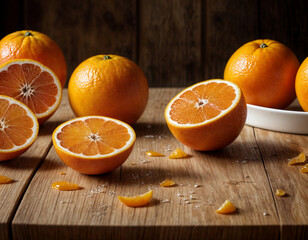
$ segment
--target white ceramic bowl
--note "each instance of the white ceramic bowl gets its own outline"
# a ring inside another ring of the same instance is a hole
[[[257,106],[255,105],[247,104],[247,116],[246,123],[247,125],[264,129],[281,132],[299,134],[308,134],[308,112],[304,112],[300,107],[297,100],[296,100],[285,110],[269,108]]]

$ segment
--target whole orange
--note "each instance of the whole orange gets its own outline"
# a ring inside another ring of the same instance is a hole
[[[115,55],[98,55],[89,58],[80,64],[74,71],[69,81],[68,89],[69,101],[72,108],[76,116],[100,115],[118,119],[130,124],[135,123],[139,118],[145,109],[148,99],[149,90],[147,80],[141,69],[132,61],[123,57]]]
[[[65,85],[67,73],[67,67],[65,59],[63,53],[59,47],[51,38],[44,34],[39,32],[27,30],[22,30],[10,34],[4,37],[0,42],[0,65],[1,65],[10,60],[17,59],[30,59],[35,60],[50,68],[56,74],[59,79],[63,88],[64,84]]]
[[[304,111],[308,111],[308,57],[307,57],[300,66],[297,73],[296,78],[295,84],[296,94],[299,102]]]
[[[247,103],[272,108],[283,108],[289,105],[295,98],[295,77],[299,66],[299,62],[297,58],[289,48],[283,44],[273,40],[265,39],[260,39],[247,43],[238,49],[231,57],[228,61],[224,73],[224,79],[235,83],[239,85],[243,92]]]

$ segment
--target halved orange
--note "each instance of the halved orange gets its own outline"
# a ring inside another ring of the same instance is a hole
[[[81,173],[92,175],[105,173],[113,170],[123,164],[130,154],[133,148],[136,136],[134,130],[127,124],[119,120],[101,116],[89,116],[72,119],[62,124],[55,129],[52,136],[53,144],[58,155],[63,162],[73,169]]]
[[[228,81],[214,79],[201,82],[191,86],[183,90],[170,101],[165,110],[165,118],[169,128],[172,133],[180,142],[193,149],[203,151],[217,150],[228,145],[237,138],[244,126],[247,114],[247,108],[245,100],[241,90],[237,85]]]
[[[127,206],[132,207],[142,207],[146,205],[150,202],[151,198],[152,198],[153,190],[149,190],[149,191],[141,195],[134,196],[130,197],[118,196],[118,199]]]
[[[28,59],[20,59],[16,60],[13,60],[6,63],[0,67],[0,94],[6,95],[14,98],[22,102],[32,110],[36,116],[40,125],[44,122],[55,112],[59,105],[62,97],[62,88],[57,76],[49,68],[38,62]]]
[[[8,160],[16,157],[20,155],[26,151],[32,145],[38,134],[39,128],[38,122],[36,117],[32,111],[28,107],[22,103],[10,97],[6,96],[0,95],[0,161]]]

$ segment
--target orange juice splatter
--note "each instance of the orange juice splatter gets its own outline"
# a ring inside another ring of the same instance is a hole
[[[285,191],[281,189],[277,189],[275,193],[276,196],[281,197],[286,195],[286,192]]]
[[[160,183],[160,186],[165,187],[170,187],[175,185],[176,183],[174,181],[167,179]]]
[[[74,183],[63,181],[58,181],[60,182],[56,182],[52,184],[52,188],[55,189],[62,191],[67,191],[76,190],[80,189],[80,186]]]
[[[147,156],[154,157],[162,157],[166,155],[153,151],[147,151],[146,154]]]
[[[11,183],[13,180],[11,178],[4,176],[0,175],[0,184],[4,184]]]
[[[169,159],[175,159],[186,158],[188,155],[182,150],[178,148],[176,149],[170,154]]]
[[[300,170],[300,172],[304,173],[308,173],[308,164],[305,164]]]
[[[297,156],[295,157],[290,159],[288,163],[288,165],[293,165],[299,163],[304,163],[306,161],[306,157],[304,153],[302,152]]]
[[[64,172],[59,172],[59,175],[66,175],[66,173]]]

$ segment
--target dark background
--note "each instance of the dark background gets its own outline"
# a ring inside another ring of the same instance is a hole
[[[48,35],[55,40],[63,51],[68,65],[68,80],[75,67],[84,60],[94,55],[101,54],[116,54],[124,56],[136,62],[145,73],[151,87],[184,87],[203,80],[213,78],[222,78],[225,64],[234,51],[246,42],[260,38],[270,38],[281,42],[288,46],[296,55],[301,63],[308,55],[308,0],[283,0],[279,1],[265,0],[119,0],[1,0],[0,33],[1,38],[12,32],[23,29],[40,31]]]

